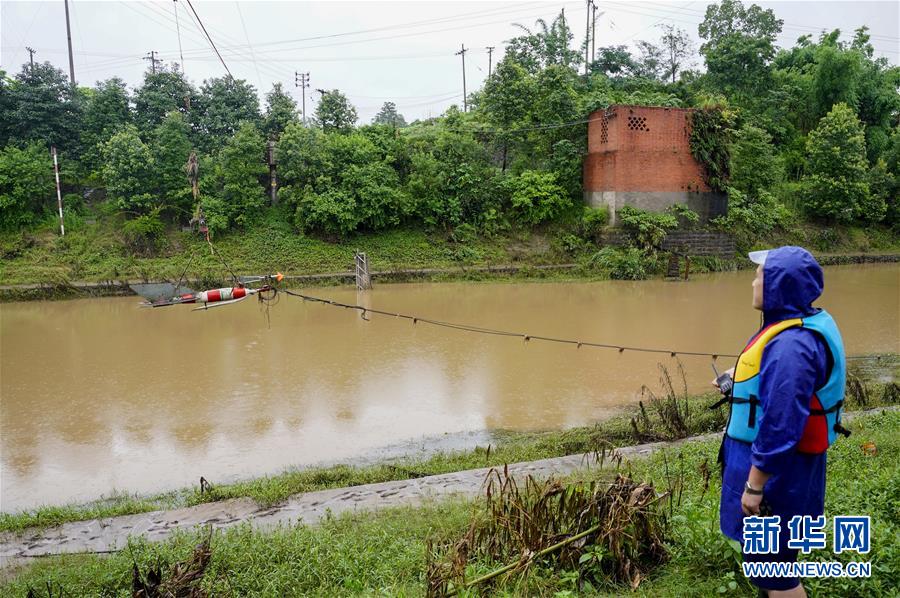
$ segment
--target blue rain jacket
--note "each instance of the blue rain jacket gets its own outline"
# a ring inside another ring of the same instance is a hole
[[[720,510],[720,528],[727,537],[742,542],[743,513],[740,502],[751,465],[771,475],[764,488],[764,499],[772,506],[772,515],[780,515],[783,529],[793,515],[822,516],[824,508],[826,453],[816,455],[797,452],[795,448],[801,437],[809,412],[811,398],[815,390],[825,384],[831,365],[831,358],[824,340],[817,333],[801,328],[790,328],[780,333],[766,345],[761,360],[759,396],[764,413],[758,422],[759,432],[752,445],[725,436],[722,447],[723,474]],[[763,268],[763,326],[785,319],[810,316],[819,311],[811,305],[821,294],[823,287],[823,271],[811,254],[802,248],[788,246],[770,250]]]

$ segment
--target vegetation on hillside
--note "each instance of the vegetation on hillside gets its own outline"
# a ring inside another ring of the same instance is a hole
[[[577,222],[582,219],[581,161],[586,150],[586,117],[591,111],[616,103],[695,107],[693,152],[706,167],[711,185],[729,192],[731,209],[716,225],[735,234],[743,247],[806,222],[865,226],[898,224],[900,69],[875,56],[865,27],[848,36],[839,30],[801,37],[788,49],[774,46],[783,22],[770,10],[732,0],[710,5],[698,30],[704,70],[693,68],[693,43],[689,32],[663,25],[659,41],[640,41],[637,54],[622,46],[600,48],[585,77],[582,53],[572,49],[576,37],[562,13],[550,23],[541,21],[507,42],[504,56],[482,88],[470,93],[468,113],[453,105],[440,117],[408,123],[389,101],[371,124],[359,124],[355,108],[339,89],[325,92],[314,117],[302,124],[294,100],[277,84],[265,95],[265,110],[260,110],[258,90],[244,80],[213,78],[196,85],[174,64],[148,72],[135,90],[116,77],[89,87],[72,87],[63,72],[48,62],[24,65],[15,77],[0,76],[0,229],[11,231],[38,225],[56,207],[49,145],[59,148],[67,216],[106,220],[129,232],[126,249],[133,255],[155,255],[165,250],[166,229],[186,225],[197,209],[183,168],[192,150],[199,156],[200,198],[214,237],[252,230],[268,212],[266,140],[276,142],[281,208],[276,215],[294,233],[332,242],[399,228],[449,233],[462,226],[483,237],[517,233],[559,221]]]

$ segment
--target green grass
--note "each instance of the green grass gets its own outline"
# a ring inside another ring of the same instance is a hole
[[[403,508],[325,519],[319,526],[285,526],[271,532],[253,531],[246,525],[214,535],[211,564],[202,583],[214,595],[265,596],[317,595],[322,596],[351,595],[420,596],[424,591],[425,542],[430,538],[456,539],[464,533],[472,510],[472,502],[454,501],[417,508]],[[829,451],[826,514],[870,514],[873,518],[872,553],[853,560],[871,560],[874,575],[868,580],[805,580],[811,595],[891,596],[900,583],[900,464],[895,457],[900,449],[900,413],[895,411],[863,416],[848,425],[854,431],[851,440],[841,440]],[[641,596],[751,595],[751,588],[739,571],[736,549],[718,531],[717,513],[719,486],[715,472],[704,493],[701,463],[714,465],[719,440],[691,443],[626,464],[632,476],[665,489],[674,475],[680,475],[684,486],[681,503],[674,506],[669,541],[670,561],[650,573],[634,594]],[[105,558],[91,554],[44,558],[13,573],[1,588],[3,595],[24,596],[29,587],[45,593],[48,582],[56,595],[61,589],[74,596],[129,596],[133,561],[143,570],[157,562],[170,563],[187,558],[203,532],[178,534],[174,539],[157,545],[134,539],[128,549]],[[537,564],[525,575],[514,575],[493,589],[496,595],[568,596],[576,593],[574,572],[556,570],[549,561]],[[618,596],[630,592],[630,588],[612,586],[599,588],[583,588],[582,595]],[[847,560],[852,557],[817,550],[809,558]],[[874,442],[879,452],[873,456],[863,454],[860,443]],[[490,570],[490,563],[472,563],[472,572]],[[570,479],[588,479],[597,473],[581,472]]]

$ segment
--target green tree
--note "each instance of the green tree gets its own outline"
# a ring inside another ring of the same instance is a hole
[[[8,142],[16,133],[16,125],[14,117],[15,113],[15,104],[12,86],[16,83],[13,79],[9,78],[6,72],[0,69],[0,147],[4,147]]]
[[[251,122],[243,122],[235,133],[225,144],[217,155],[213,173],[215,178],[214,189],[210,197],[204,197],[203,203],[209,225],[214,230],[225,230],[234,226],[243,227],[264,207],[266,201],[265,188],[261,181],[268,174],[264,158],[265,143],[262,136]]]
[[[734,135],[729,146],[730,162],[730,185],[751,198],[758,198],[761,191],[766,191],[779,181],[781,173],[779,163],[771,136],[764,130],[751,124],[745,124]]]
[[[0,229],[13,229],[33,223],[45,211],[47,204],[54,198],[55,182],[53,172],[52,160],[46,147],[41,142],[31,142],[22,149],[11,144],[0,150]]]
[[[190,127],[179,111],[171,111],[155,130],[153,136],[152,151],[154,158],[154,170],[158,196],[164,205],[176,208],[179,218],[192,212],[192,196],[190,184],[186,175],[185,166],[192,150],[190,139]]]
[[[888,188],[886,200],[888,209],[885,219],[887,223],[896,228],[900,228],[900,126],[893,131],[889,139],[884,156]]]
[[[571,136],[579,130],[565,127],[544,127],[548,125],[570,123],[583,118],[582,108],[577,90],[577,75],[570,69],[557,65],[553,65],[543,70],[537,78],[534,104],[530,111],[532,123],[536,128],[528,133],[533,155],[538,158],[527,167],[544,166],[545,160],[552,159],[554,146],[558,142]]]
[[[809,214],[824,221],[846,223],[858,219],[877,221],[884,217],[885,205],[872,198],[870,194],[863,128],[852,109],[844,103],[836,105],[821,121],[818,127],[810,133],[807,144],[808,160],[808,175],[802,182],[802,199]]]
[[[319,129],[304,126],[298,123],[292,123],[287,126],[276,147],[276,152],[281,183],[281,196],[286,198],[291,196],[298,198],[304,189],[313,187],[321,176],[325,176],[326,168],[324,150],[324,140],[325,134]]]
[[[125,82],[117,77],[99,83],[87,92],[83,118],[80,132],[83,151],[81,160],[87,175],[95,174],[99,177],[99,172],[102,167],[101,150],[102,144],[118,131],[131,122],[132,116],[129,105],[129,97]]]
[[[869,183],[871,194],[871,200],[868,205],[863,208],[864,213],[869,209],[876,217],[869,220],[879,221],[878,214],[885,222],[893,226],[900,224],[900,212],[898,212],[900,199],[900,181],[888,169],[886,161],[881,157],[869,171]],[[884,206],[883,211],[880,206]]]
[[[663,62],[664,58],[663,48],[645,40],[641,40],[636,43],[640,52],[640,57],[635,64],[634,76],[651,80],[658,80],[665,77],[664,66]]]
[[[875,163],[889,148],[892,131],[897,122],[896,116],[900,111],[900,94],[896,93],[900,85],[900,67],[890,65],[886,58],[873,59],[874,50],[869,41],[868,27],[862,27],[856,30],[851,46],[851,50],[860,53],[863,57],[857,95],[858,99],[857,112],[861,121],[866,124],[865,132],[870,163]]]
[[[284,91],[281,82],[275,82],[271,90],[266,96],[266,111],[263,126],[263,131],[268,139],[277,140],[289,124],[299,122],[297,107],[296,101],[290,95]]]
[[[345,133],[350,131],[357,120],[357,112],[345,95],[335,88],[334,90],[323,93],[316,109],[316,122],[322,127],[325,132],[338,132]]]
[[[661,39],[661,53],[662,75],[664,79],[670,79],[672,83],[676,82],[678,73],[691,64],[691,59],[695,50],[694,43],[687,31],[668,24],[659,25],[663,32]]]
[[[243,122],[247,122],[255,126],[261,126],[261,117],[259,109],[259,100],[255,88],[244,80],[229,77],[208,79],[204,81],[192,112],[192,120],[198,135],[197,144],[202,151],[211,153],[226,143],[235,135]]]
[[[605,74],[608,77],[617,79],[633,77],[638,70],[638,66],[637,62],[628,49],[627,45],[621,45],[617,46],[608,46],[599,48],[597,52],[597,57],[591,67],[592,72]]]
[[[827,34],[823,32],[814,52],[814,66],[811,83],[811,97],[814,115],[820,118],[829,112],[836,103],[844,103],[856,110],[859,102],[858,91],[864,58],[859,51],[849,51],[839,42],[840,30],[837,29]]]
[[[391,102],[385,102],[378,114],[374,117],[373,122],[375,124],[379,124],[388,125],[395,128],[401,128],[407,126],[405,119],[402,115],[397,112],[395,103]]]
[[[194,110],[197,99],[195,90],[187,80],[176,65],[163,65],[158,67],[156,74],[149,70],[145,72],[142,85],[136,89],[133,97],[134,101],[134,121],[141,133],[148,136],[162,122],[166,115],[173,110],[177,110],[187,117]]]
[[[509,159],[509,150],[522,142],[525,137],[524,133],[514,130],[526,126],[536,95],[536,85],[533,77],[513,58],[506,56],[497,66],[492,75],[485,83],[478,108],[479,112],[485,116],[487,121],[500,131],[495,140],[501,150],[501,167],[505,172]]]
[[[387,128],[383,126],[370,126],[361,131],[356,131],[345,134],[325,134],[316,130],[289,129],[279,145],[284,166],[283,180],[290,182],[290,186],[283,189],[288,202],[296,205],[295,224],[303,231],[316,231],[339,236],[361,229],[380,230],[397,224],[410,215],[413,206],[401,186],[398,171],[391,165],[396,161],[395,146],[378,134]]]
[[[768,88],[770,74],[769,65],[775,55],[774,43],[783,23],[771,9],[764,10],[755,4],[746,9],[739,0],[723,0],[718,4],[712,4],[707,7],[704,21],[699,26],[700,37],[705,40],[699,50],[705,60],[710,80],[715,87],[748,100]]]
[[[545,20],[539,18],[536,22],[536,31],[518,23],[513,24],[525,34],[513,38],[507,42],[505,57],[510,57],[521,65],[530,73],[536,74],[542,69],[552,65],[558,65],[572,69],[583,63],[582,54],[570,47],[574,36],[566,21],[564,12],[561,12],[549,26]]]
[[[101,154],[103,159],[102,175],[106,186],[108,198],[120,209],[140,215],[149,213],[157,202],[152,194],[154,169],[155,165],[151,150],[141,139],[136,128],[132,125],[128,125],[102,144]]]
[[[11,139],[26,141],[40,141],[48,146],[54,145],[63,150],[73,150],[77,148],[79,140],[79,132],[83,99],[69,83],[67,76],[59,69],[48,62],[34,64],[33,68],[26,63],[17,77],[14,84],[10,86],[12,110],[12,130],[10,134]]]
[[[490,166],[489,156],[484,146],[467,133],[437,129],[429,131],[412,139],[412,166],[407,185],[408,195],[416,200],[415,215],[429,227],[452,227],[464,222],[482,225],[486,216],[500,214],[505,193],[499,183],[498,170]]]

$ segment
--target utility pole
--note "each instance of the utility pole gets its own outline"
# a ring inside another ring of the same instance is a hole
[[[595,49],[596,31],[597,6],[592,4],[593,7],[592,12],[592,20],[591,43],[591,63],[593,63],[596,59]]]
[[[305,90],[309,85],[309,81],[310,73],[299,73],[295,70],[295,87],[302,87],[302,105],[303,123],[306,124],[307,118],[305,103]]]
[[[585,58],[585,76],[589,75],[588,74],[588,66],[589,62],[588,55],[589,50],[591,15],[592,0],[586,0],[587,4],[586,21],[585,53],[584,60]]]
[[[36,52],[33,48],[29,47],[25,47],[28,52],[30,57],[30,63],[31,75],[33,76],[34,72],[33,74],[34,62],[33,57]]]
[[[271,205],[277,205],[278,200],[277,195],[277,184],[276,175],[277,163],[275,150],[276,146],[275,141],[271,140],[267,142],[266,160],[269,167],[270,183],[270,197]]]
[[[65,236],[64,226],[63,209],[61,195],[58,164],[56,146],[51,146],[51,151],[53,159],[57,194],[58,200],[58,207],[60,223],[61,236]]]
[[[67,33],[68,49],[70,72],[70,85],[74,87],[75,85],[75,80],[74,65],[71,34],[68,4],[68,0],[65,0],[64,5],[65,5],[66,27]]]
[[[461,55],[462,59],[463,88],[464,94],[464,112],[467,112],[467,100],[465,68],[465,53],[469,50],[466,50],[463,43],[460,51],[455,53],[457,55]]]
[[[159,59],[156,59],[155,57],[157,53],[156,51],[150,51],[142,60],[150,60],[152,72],[155,76],[156,72],[156,66],[158,62],[163,62]]]
[[[486,48],[488,52],[489,62],[489,78],[491,77],[492,71],[492,52],[495,47],[491,46]]]

